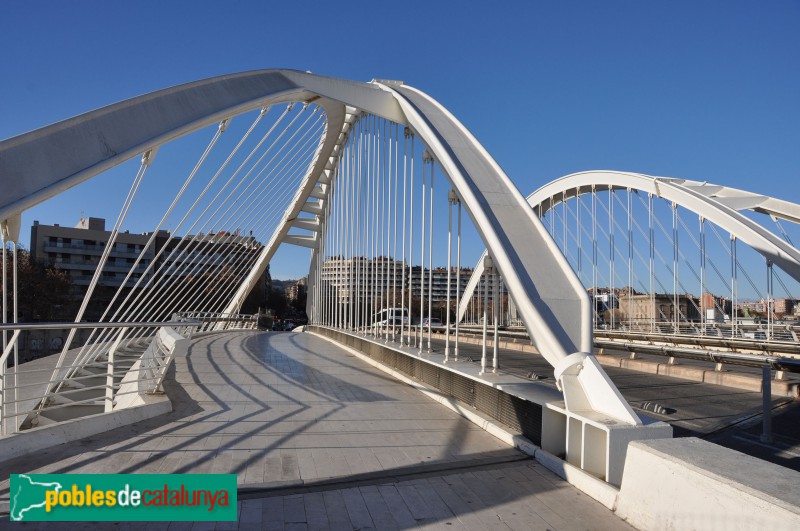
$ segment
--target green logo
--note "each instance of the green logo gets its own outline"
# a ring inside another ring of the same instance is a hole
[[[15,521],[235,521],[237,513],[237,490],[236,475],[229,474],[12,474],[10,480],[10,520]]]

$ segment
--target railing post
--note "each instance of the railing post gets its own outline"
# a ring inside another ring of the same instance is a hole
[[[771,431],[771,367],[765,365],[762,368],[762,404],[763,430],[760,438],[761,442],[772,442],[773,439]]]
[[[5,385],[6,379],[5,364],[5,360],[0,366],[0,435],[6,436],[6,416],[5,412],[6,402]]]
[[[126,330],[125,328],[121,328],[117,336],[108,353],[106,386],[105,397],[104,412],[108,413],[113,410],[114,386],[114,360],[115,354],[124,336]]]
[[[492,268],[493,289],[493,301],[492,305],[493,315],[493,355],[492,372],[496,373],[499,367],[499,284],[499,275],[497,269]]]
[[[8,356],[14,348],[16,344],[21,331],[20,329],[15,329],[13,333],[10,341],[6,344],[0,357],[0,435],[7,435],[6,424],[7,420],[6,409],[6,367]]]

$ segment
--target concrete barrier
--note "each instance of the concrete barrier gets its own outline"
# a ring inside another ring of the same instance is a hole
[[[702,382],[755,392],[761,392],[763,383],[760,374],[747,374],[731,371],[718,371],[702,366],[677,363],[671,364],[665,361],[660,361],[641,359],[629,359],[629,353],[620,351],[615,355],[609,352],[609,349],[602,349],[606,352],[595,356],[599,363],[605,366],[618,367],[641,372],[669,376],[697,382]],[[772,394],[776,396],[796,398],[800,392],[800,384],[795,380],[787,380],[773,379],[771,386]]]
[[[762,381],[760,374],[748,374],[732,371],[718,371],[704,366],[675,363],[671,364],[665,359],[660,361],[639,358],[631,359],[629,350],[599,347],[594,350],[596,358],[601,365],[615,367],[653,374],[664,375],[698,382],[702,382],[756,392],[761,392]],[[800,382],[793,380],[783,380],[775,378],[772,382],[772,394],[778,396],[796,398],[800,395]],[[526,340],[515,339],[511,340],[504,339],[498,342],[500,347],[523,352],[538,354],[537,349]],[[475,337],[461,336],[460,341],[466,344],[481,344],[483,339]],[[490,337],[487,341],[487,348],[492,348],[493,342]],[[432,336],[444,340],[444,334],[436,334]]]
[[[31,429],[5,436],[0,438],[0,460],[4,461],[50,448],[91,436],[110,431],[120,427],[168,413],[172,411],[172,403],[166,395],[148,395],[141,399],[141,404],[110,412],[98,414]]]
[[[680,438],[642,441],[634,441],[629,444],[621,488],[618,496],[616,513],[637,528],[652,530],[718,529],[728,531],[748,531],[760,529],[779,530],[800,530],[800,473],[696,438]]]

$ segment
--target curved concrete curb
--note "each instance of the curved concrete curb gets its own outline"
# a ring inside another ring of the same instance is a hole
[[[144,395],[142,399],[144,404],[106,413],[102,413],[41,427],[34,428],[0,438],[0,460],[4,461],[78,440],[87,437],[110,431],[120,427],[159,416],[173,411],[172,404],[167,395]]]

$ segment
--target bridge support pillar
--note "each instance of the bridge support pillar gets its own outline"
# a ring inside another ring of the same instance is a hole
[[[632,426],[585,412],[572,412],[545,407],[542,416],[542,435],[541,446],[544,451],[564,459],[567,463],[615,486],[620,486],[627,456],[627,449],[630,442],[637,441],[659,439],[672,437],[672,428],[667,423],[650,421],[643,426]]]
[[[628,444],[632,441],[672,437],[672,428],[668,424],[643,420],[629,412],[627,402],[621,407],[620,394],[612,384],[594,356],[583,353],[575,353],[561,360],[555,368],[555,377],[564,395],[565,409],[565,419],[551,419],[546,422],[552,426],[566,425],[564,445],[557,444],[556,435],[543,440],[543,449],[557,455],[563,451],[567,462],[614,485],[620,485],[626,457]]]

